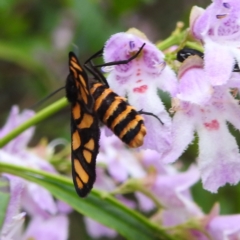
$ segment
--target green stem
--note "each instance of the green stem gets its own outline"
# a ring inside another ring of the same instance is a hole
[[[30,127],[35,125],[45,119],[57,112],[61,109],[67,106],[68,103],[66,98],[65,97],[55,102],[49,106],[40,111],[35,115],[31,118],[23,123],[19,126],[3,137],[0,141],[0,148],[7,144],[9,142],[24,131]]]
[[[179,27],[177,24],[176,30],[166,39],[156,44],[157,48],[158,48],[163,51],[163,50],[167,49],[172,46],[181,44],[186,38],[188,31],[186,30],[182,31],[182,27],[184,26]]]
[[[203,48],[201,45],[195,42],[193,42],[187,41],[186,44],[187,47],[195,49],[201,51],[202,53],[204,49]]]
[[[163,209],[164,207],[159,201],[154,194],[150,191],[149,191],[147,187],[145,186],[144,181],[137,179],[130,179],[124,183],[118,187],[118,188],[111,192],[111,194],[122,194],[131,193],[137,191],[141,192],[143,194],[152,200],[155,204],[158,209]]]
[[[39,170],[34,169],[30,169],[25,167],[14,165],[2,162],[0,162],[0,172],[3,172],[15,175],[21,177],[25,178],[26,180],[34,182],[48,189],[47,186],[50,184],[61,189],[65,189],[71,192],[75,191],[73,187],[73,184],[71,179],[61,176],[57,174],[53,174]],[[174,240],[175,238],[171,236],[162,228],[158,225],[150,221],[145,217],[141,214],[134,210],[127,207],[120,202],[109,194],[102,198],[104,192],[98,191],[100,190],[93,189],[89,195],[89,201],[94,198],[96,198],[102,201],[107,201],[109,204],[109,208],[117,208],[133,216],[145,225],[150,229],[158,234],[158,239],[167,240]],[[85,200],[77,198],[79,202]],[[62,200],[60,194],[59,196],[55,196]]]

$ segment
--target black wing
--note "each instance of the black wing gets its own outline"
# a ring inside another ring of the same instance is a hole
[[[96,159],[99,149],[100,128],[99,128],[98,119],[94,110],[94,101],[90,92],[87,74],[81,66],[77,58],[74,53],[70,52],[69,55],[69,70],[70,72],[67,78],[66,87],[66,97],[72,105],[71,108],[71,128],[72,150],[72,172],[74,185],[77,192],[80,197],[85,197],[91,190],[95,181],[96,175],[95,171]]]

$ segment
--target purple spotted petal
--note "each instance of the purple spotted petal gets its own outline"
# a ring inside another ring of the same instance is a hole
[[[219,1],[214,1],[196,21],[192,29],[196,36],[205,40],[206,37],[211,38],[211,39],[220,43],[225,43],[229,41],[237,43],[239,39],[240,35],[240,30],[239,17],[240,9],[238,0],[232,0],[228,1],[218,0]]]
[[[164,124],[162,124],[152,116],[143,115],[147,129],[147,134],[144,139],[143,149],[152,149],[162,153],[168,150],[171,146],[172,139],[171,132],[171,119],[157,93],[157,88],[159,88],[170,93],[170,95],[175,95],[177,91],[177,80],[173,71],[168,67],[164,61],[164,54],[156,48],[157,47],[144,37],[140,37],[132,32],[126,33],[119,33],[112,36],[107,42],[104,48],[104,58],[105,62],[114,61],[125,60],[134,55],[143,44],[146,44],[138,57],[127,64],[122,64],[115,66],[109,74],[107,80],[111,88],[120,95],[127,96],[130,104],[134,106],[137,110],[141,110],[152,113],[159,117]]]
[[[225,185],[226,183],[235,184],[239,183],[240,177],[240,158],[239,149],[236,142],[235,138],[231,135],[224,120],[220,118],[219,114],[216,120],[213,115],[211,119],[210,115],[204,122],[203,125],[199,129],[198,133],[199,139],[199,151],[198,164],[201,172],[202,180],[204,188],[212,192],[217,192],[218,187]]]
[[[144,94],[136,92],[132,91],[128,93],[128,99],[131,104],[137,109],[149,112],[154,114],[159,117],[163,124],[159,120],[152,116],[144,115],[143,113],[144,121],[145,125],[147,129],[147,133],[144,139],[144,144],[141,149],[152,149],[162,153],[170,149],[172,143],[171,124],[171,119],[164,106],[161,100],[157,94],[156,88],[152,86],[149,86],[147,91],[144,92]]]
[[[240,62],[240,49],[239,51],[240,43],[240,7],[239,0],[232,0],[226,1],[220,0],[216,0],[199,16],[198,14],[192,13],[192,15],[196,15],[195,19],[191,21],[191,30],[194,36],[200,40],[205,44],[204,49],[204,55],[205,69],[210,80],[213,86],[220,85],[227,83],[230,77],[235,61]],[[196,8],[192,10],[196,13]]]

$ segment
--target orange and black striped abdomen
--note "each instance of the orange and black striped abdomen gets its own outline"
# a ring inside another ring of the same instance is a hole
[[[125,98],[121,97],[115,93],[109,88],[101,83],[91,83],[91,93],[95,101],[94,109],[97,113],[100,120],[106,125],[125,143],[130,147],[134,148],[143,145],[144,136],[146,135],[146,130],[142,116],[137,112],[135,108],[128,104]]]
[[[71,121],[72,157],[72,172],[74,185],[77,192],[80,197],[86,196],[92,188],[96,178],[95,168],[97,153],[98,155],[100,132],[98,118],[94,109],[94,100],[90,92],[89,84],[87,75],[74,54],[70,52],[69,57],[69,73],[66,84],[66,96],[71,105]]]

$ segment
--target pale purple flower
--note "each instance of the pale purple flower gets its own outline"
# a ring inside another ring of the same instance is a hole
[[[207,103],[212,96],[213,90],[213,88],[210,83],[210,80],[206,77],[206,73],[202,70],[202,59],[200,58],[195,58],[192,55],[181,67],[179,70],[178,75],[180,79],[180,82],[178,92],[176,95],[177,98],[183,101],[190,102],[200,105]],[[192,67],[191,57],[193,59],[194,59],[194,65],[195,71],[188,71],[188,69]]]
[[[227,215],[221,215],[219,214],[220,210],[219,204],[215,204],[213,208],[209,214],[205,216],[199,221],[200,225],[209,235],[212,239],[217,240],[238,240],[240,237],[240,227],[239,223],[240,221],[240,216],[239,214]],[[202,232],[195,230],[192,231],[193,239],[198,240],[208,240],[209,238]]]
[[[68,228],[69,222],[67,216],[62,214],[63,215],[59,215],[48,217],[50,218],[43,218],[40,216],[34,216],[31,220],[29,224],[22,237],[22,240],[29,239],[44,240],[48,239],[49,240],[67,240],[68,238]]]
[[[5,174],[5,178],[9,179],[10,187],[10,199],[6,214],[5,220],[2,228],[0,234],[0,240],[16,240],[14,239],[26,240],[32,238],[39,240],[47,239],[51,240],[66,240],[68,236],[68,219],[66,215],[61,215],[51,216],[44,218],[35,214],[31,219],[25,231],[24,230],[23,225],[25,218],[26,214],[25,212],[21,212],[25,185],[27,183],[17,177],[12,176]]]
[[[31,138],[33,134],[34,129],[30,128],[24,132],[14,139],[0,150],[0,161],[33,168],[45,170],[51,172],[56,173],[56,171],[51,164],[34,154],[27,150],[27,145]],[[23,196],[24,200],[23,203],[25,208],[28,213],[37,212],[43,214],[43,215],[51,213],[51,214],[55,214],[57,210],[55,203],[52,196],[48,191],[34,183],[23,181],[26,182]],[[14,106],[11,111],[10,115],[6,124],[0,131],[0,135],[3,136],[16,127],[34,115],[34,112],[30,110],[25,110],[20,114],[17,106]],[[20,147],[18,146],[20,143]]]
[[[180,172],[174,167],[169,165],[165,165],[162,163],[160,154],[152,150],[146,150],[142,152],[142,160],[144,165],[149,168],[153,167],[158,171],[155,173],[155,177],[152,181],[152,184],[146,184],[146,188],[148,188],[157,198],[160,203],[163,207],[161,210],[161,221],[164,226],[174,226],[183,223],[187,221],[191,218],[197,218],[203,215],[200,209],[194,202],[192,198],[189,190],[191,186],[195,184],[199,179],[200,175],[198,169],[193,164],[188,170],[184,172]],[[137,198],[139,202],[141,209],[149,211],[154,207],[153,202],[146,201],[146,197],[140,193],[136,193]]]
[[[13,106],[11,110],[8,118],[5,125],[0,129],[0,139],[12,130],[17,127],[22,123],[27,120],[35,114],[34,111],[30,110],[25,110],[21,113],[20,114],[19,109],[17,106]],[[16,137],[6,145],[3,148],[5,151],[13,153],[17,153],[26,148],[27,145],[33,135],[34,131],[34,127],[30,127],[32,128],[29,128],[21,134]]]
[[[176,160],[193,140],[195,130],[199,138],[199,149],[198,164],[204,188],[212,192],[216,192],[219,187],[225,185],[226,183],[235,184],[240,180],[240,156],[238,146],[235,139],[230,133],[226,121],[232,123],[236,128],[240,129],[239,119],[240,113],[240,109],[238,103],[229,92],[228,85],[213,87],[211,98],[206,103],[196,104],[196,99],[194,94],[201,90],[202,84],[199,85],[199,91],[196,87],[196,82],[208,80],[204,76],[203,63],[201,69],[199,63],[199,57],[196,56],[185,60],[181,67],[185,70],[179,75],[179,93],[187,91],[193,91],[192,95],[188,99],[188,101],[177,101],[178,103],[175,107],[176,112],[173,119],[173,148],[161,158],[165,162],[172,162]]]
[[[147,149],[154,149],[161,153],[164,152],[171,147],[172,140],[171,131],[171,119],[157,93],[157,88],[170,93],[173,97],[176,92],[177,86],[177,80],[173,71],[168,67],[164,61],[164,54],[141,33],[136,34],[136,31],[131,30],[126,33],[118,33],[113,35],[106,43],[104,49],[104,62],[110,62],[124,60],[128,59],[135,54],[144,43],[146,44],[138,57],[127,64],[116,65],[109,68],[110,72],[107,78],[107,80],[111,88],[117,93],[122,96],[127,96],[130,104],[134,106],[137,110],[141,110],[153,113],[159,117],[164,124],[162,125],[156,118],[147,115],[143,115],[147,131],[142,148]]]
[[[236,215],[232,215],[218,216],[212,219],[209,223],[206,228],[210,234],[215,240],[223,240],[227,239],[231,240],[240,239],[240,223],[239,225],[240,219],[240,215],[238,214],[234,214]]]
[[[13,237],[17,235],[21,229],[24,222],[25,216],[26,214],[21,212],[22,197],[25,184],[20,178],[13,176],[5,174],[4,176],[7,180],[9,182],[10,190],[9,188],[10,194],[10,198],[4,221],[2,228],[0,232],[0,239],[4,240],[8,240],[13,239]]]
[[[11,220],[12,220],[10,225],[4,225],[2,229],[1,230],[0,235],[0,239],[3,240],[11,240],[20,239],[20,238],[22,231],[23,225],[25,221],[26,212],[22,212],[12,217]]]
[[[16,202],[18,199],[18,204],[16,203],[12,204],[11,199],[10,201],[5,222],[7,226],[9,226],[8,222],[13,216],[18,216],[20,209],[24,209],[31,217],[31,220],[27,230],[31,234],[25,237],[23,235],[22,239],[30,238],[30,235],[39,237],[35,239],[67,239],[68,229],[68,220],[66,215],[59,215],[59,210],[57,205],[51,194],[45,189],[34,183],[29,182],[22,179],[7,175],[10,180],[10,186],[14,185],[17,178],[17,183],[23,186],[11,189],[11,196]],[[44,170],[49,172],[56,173],[56,171],[52,165],[32,152],[26,147],[33,134],[34,129],[30,128],[14,139],[0,150],[0,161],[27,167]],[[29,110],[25,110],[20,115],[18,107],[14,106],[11,111],[10,116],[5,126],[0,131],[1,137],[28,119],[35,113]],[[33,234],[35,230],[37,231],[43,226],[39,224],[44,221],[47,221],[50,226],[62,224],[61,231],[51,231],[51,238],[45,236],[50,236],[49,228],[44,227],[46,231],[42,231],[42,236],[38,233]],[[13,234],[11,230],[9,234]],[[18,212],[15,211],[17,207]],[[53,218],[52,215],[56,215]],[[4,228],[8,230],[8,227]]]
[[[89,218],[84,218],[84,220],[87,231],[91,237],[96,238],[104,237],[108,237],[112,238],[117,236],[117,232],[116,231],[105,226]]]
[[[190,26],[192,33],[196,38],[204,43],[204,54],[205,70],[213,86],[225,84],[230,78],[233,67],[236,60],[239,64],[240,62],[240,4],[239,0],[214,0],[205,11],[199,8],[194,7],[191,14],[190,22]]]
[[[119,142],[118,138],[114,135],[107,137],[104,134],[103,128],[100,141],[101,146],[99,155],[97,159],[97,163],[105,166],[112,179],[114,179],[116,183],[125,182],[129,179],[133,178],[141,181],[145,188],[152,192],[164,209],[162,209],[162,220],[166,225],[166,226],[179,224],[187,220],[189,216],[195,217],[201,215],[201,212],[197,206],[193,203],[189,189],[194,184],[199,180],[199,173],[196,167],[192,166],[188,171],[181,173],[176,170],[173,166],[163,164],[161,160],[161,154],[156,151],[148,149],[137,152],[133,150],[127,149],[123,143]],[[135,193],[140,209],[144,211],[149,211],[156,208],[156,204],[148,197],[137,191]],[[107,177],[103,170],[99,173],[99,169],[96,184],[98,188],[100,182],[105,183]],[[119,198],[122,202],[134,208],[135,204],[126,202],[126,199]],[[148,172],[148,169],[155,169],[155,172],[152,177]],[[112,181],[111,188],[104,190],[112,191],[118,186],[112,186],[113,182]],[[102,185],[101,189],[105,189]],[[98,176],[101,173],[101,177]],[[171,218],[175,220],[169,220]]]

